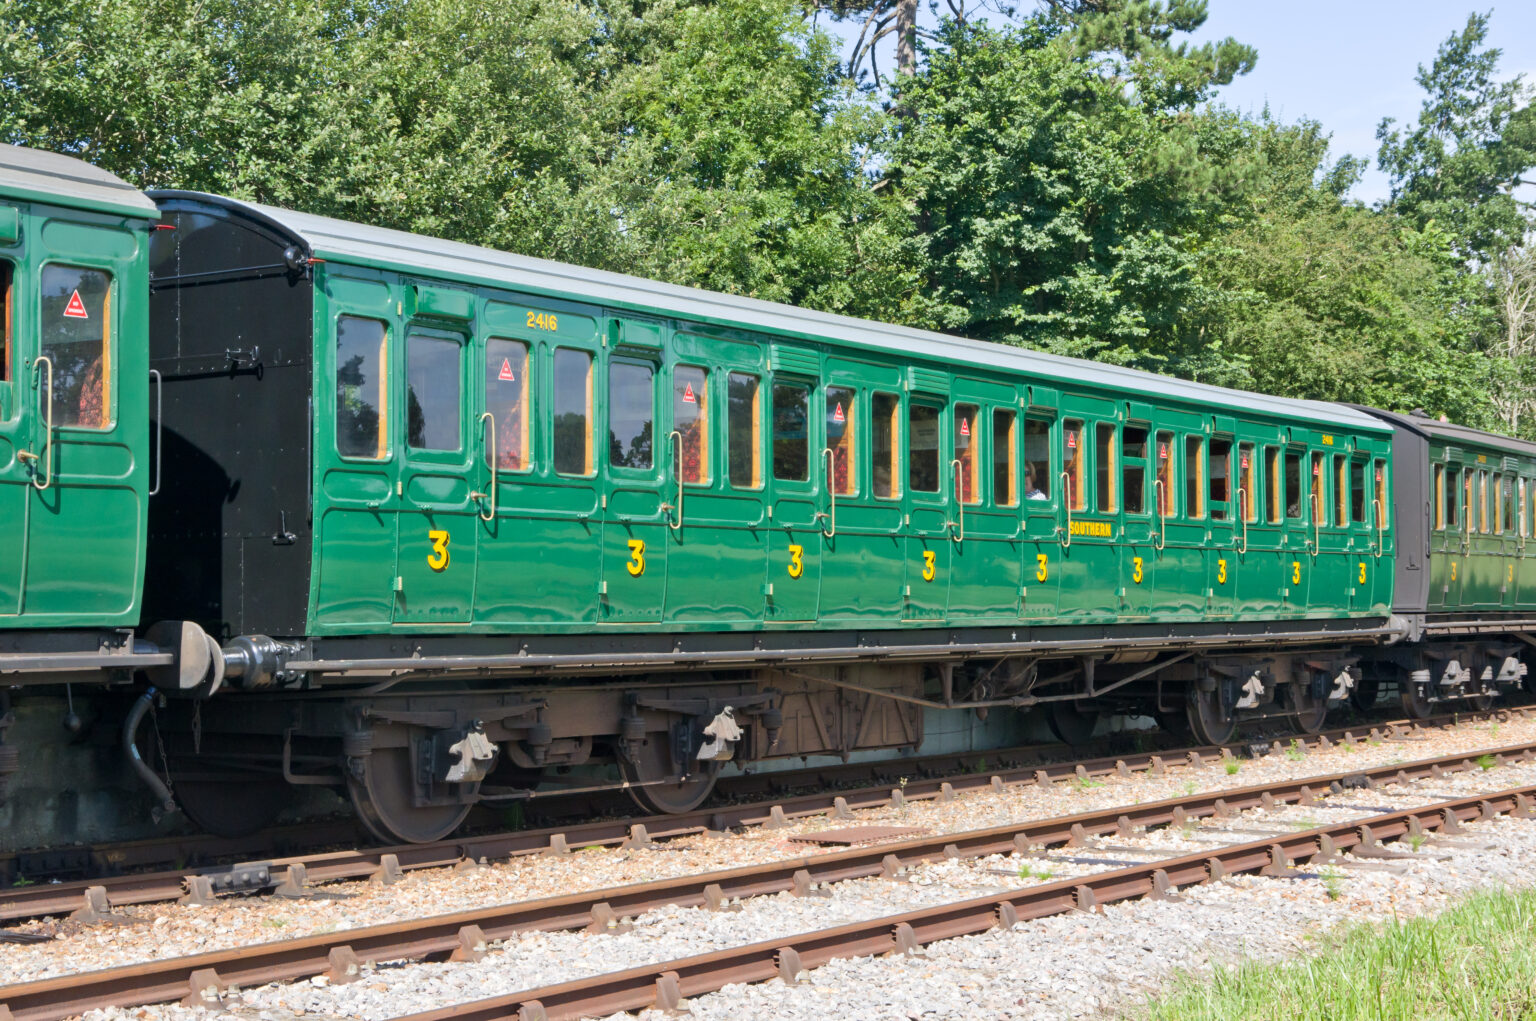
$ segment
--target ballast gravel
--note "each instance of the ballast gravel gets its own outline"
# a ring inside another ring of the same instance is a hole
[[[733,987],[689,1002],[696,1018],[802,1018],[840,1016],[866,1021],[923,1017],[1063,1018],[1088,1015],[1136,1000],[1181,968],[1200,968],[1241,955],[1276,957],[1302,952],[1314,934],[1338,923],[1437,912],[1452,898],[1477,887],[1528,883],[1525,863],[1536,850],[1536,821],[1501,820],[1473,825],[1460,838],[1425,842],[1419,861],[1346,863],[1282,880],[1239,877],[1182,892],[1173,902],[1141,902],[1023,924],[1013,933],[993,933],[936,944],[911,957],[841,961],[805,974],[799,983]],[[1047,853],[931,863],[908,871],[899,882],[874,879],[838,884],[809,899],[785,895],[749,900],[728,912],[670,908],[636,918],[633,930],[606,934],[532,933],[501,944],[481,963],[453,965],[399,964],[370,968],[360,982],[331,987],[324,979],[238,991],[211,1012],[171,1007],[95,1012],[86,1018],[164,1021],[220,1017],[267,1021],[323,1017],[380,1019],[855,921],[1230,843],[1415,805],[1536,782],[1536,765],[1450,775],[1415,785],[1345,792],[1317,805],[1284,807]]]

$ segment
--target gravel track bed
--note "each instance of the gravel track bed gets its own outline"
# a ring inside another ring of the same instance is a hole
[[[1478,885],[1522,881],[1521,863],[1536,849],[1536,822],[1504,820],[1474,826],[1455,840],[1425,842],[1416,861],[1337,866],[1337,881],[1300,869],[1293,881],[1241,877],[1182,893],[1175,902],[1139,904],[1022,924],[1019,931],[947,941],[908,959],[863,959],[835,963],[809,973],[796,985],[737,986],[691,1001],[695,1018],[847,1017],[859,1020],[920,1017],[1070,1017],[1147,991],[1176,970],[1245,953],[1285,954],[1303,949],[1310,935],[1336,922],[1438,911],[1450,896]],[[1480,771],[1431,782],[1433,797],[1413,786],[1346,792],[1312,806],[1282,806],[1177,830],[1167,829],[1034,856],[1012,855],[931,863],[909,870],[899,882],[871,879],[832,885],[823,895],[800,899],[787,894],[747,900],[735,911],[668,908],[637,917],[631,931],[596,935],[577,932],[534,933],[497,945],[485,960],[472,964],[407,964],[378,966],[356,983],[332,986],[323,979],[245,990],[230,996],[226,1008],[207,1012],[170,1007],[89,1013],[86,1021],[165,1021],[223,1017],[252,1021],[329,1017],[373,1020],[543,985],[1091,873],[1255,838],[1255,831],[1281,832],[1354,819],[1450,797],[1464,797],[1536,781],[1536,765]]]
[[[436,870],[409,873],[400,883],[383,888],[361,883],[333,883],[316,899],[236,898],[208,907],[161,904],[121,909],[128,924],[83,926],[68,922],[38,921],[15,927],[24,931],[58,932],[64,937],[44,944],[10,946],[0,958],[0,985],[256,943],[407,920],[432,915],[833,851],[785,839],[790,836],[849,824],[818,815],[779,830],[753,829],[735,835],[687,837],[661,844],[654,850],[584,849],[565,856],[528,856],[470,871]],[[1499,724],[1480,723],[1427,732],[1414,739],[1381,741],[1301,754],[1281,753],[1243,762],[1235,775],[1216,762],[1199,768],[1170,764],[1164,776],[1107,777],[1087,783],[1070,781],[1039,787],[1028,785],[966,794],[945,805],[930,801],[857,813],[859,823],[897,823],[939,834],[1175,797],[1196,790],[1218,790],[1459,753],[1536,740],[1536,721],[1521,717]],[[1436,789],[1451,789],[1450,781],[1437,781]]]

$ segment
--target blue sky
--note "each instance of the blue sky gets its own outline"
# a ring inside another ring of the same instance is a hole
[[[1416,118],[1423,94],[1414,79],[1418,64],[1430,64],[1441,41],[1464,26],[1469,13],[1491,11],[1488,44],[1503,50],[1499,68],[1504,78],[1523,72],[1528,82],[1536,80],[1536,0],[1468,5],[1442,0],[1210,0],[1208,20],[1195,38],[1201,40],[1231,36],[1258,49],[1256,69],[1219,92],[1221,101],[1243,111],[1258,111],[1267,103],[1280,120],[1293,121],[1305,117],[1318,121],[1332,136],[1332,154],[1348,153],[1370,158],[1373,167],[1353,195],[1369,203],[1387,197],[1388,182],[1374,167],[1377,125],[1385,115],[1409,122]]]

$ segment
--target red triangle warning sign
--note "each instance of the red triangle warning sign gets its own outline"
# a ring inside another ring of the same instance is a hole
[[[841,423],[845,422],[845,415],[841,404],[840,402],[836,405],[833,417],[833,421],[836,423]]]
[[[88,314],[77,290],[74,290],[67,304],[63,315],[67,318],[73,318],[88,319]]]
[[[1077,438],[1075,433],[1069,432],[1066,436],[1066,445],[1068,449],[1074,449],[1077,445]]]
[[[962,418],[960,428],[960,435],[965,436],[970,436],[971,432],[968,419]]]
[[[696,397],[690,382],[685,385],[685,390],[683,397],[684,402],[691,403],[696,403]]]
[[[499,381],[515,381],[515,377],[509,359],[504,358],[503,363],[498,374]]]

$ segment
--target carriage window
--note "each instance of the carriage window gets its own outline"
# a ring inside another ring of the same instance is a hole
[[[7,382],[12,379],[13,335],[13,265],[8,261],[0,260],[0,382]]]
[[[873,472],[872,481],[874,496],[884,498],[897,498],[900,494],[900,400],[897,395],[877,392],[872,395]]]
[[[527,344],[500,338],[489,338],[486,343],[485,407],[494,417],[497,467],[504,470],[525,471],[529,466],[528,398],[530,387]]]
[[[1145,491],[1146,459],[1148,431],[1145,427],[1127,425],[1122,432],[1122,477],[1124,506],[1127,513],[1146,513]]]
[[[740,488],[758,488],[762,483],[760,423],[760,382],[757,376],[744,373],[730,373],[728,379],[728,468],[731,485]]]
[[[1446,509],[1444,467],[1440,465],[1435,465],[1432,472],[1433,530],[1443,530],[1446,526]]]
[[[1377,459],[1374,466],[1375,490],[1375,499],[1378,507],[1379,521],[1385,522],[1387,510],[1387,488],[1385,468],[1385,461]]]
[[[1050,470],[1050,422],[1027,418],[1025,424],[1025,499],[1030,500],[1049,500],[1051,491],[1052,477]]]
[[[655,442],[654,433],[655,402],[653,376],[655,372],[650,364],[615,360],[609,363],[608,431],[609,465],[615,468],[649,470],[653,467]],[[671,456],[669,448],[664,456]]]
[[[1171,432],[1159,432],[1156,436],[1156,480],[1155,491],[1157,511],[1160,516],[1168,516],[1174,513],[1175,504],[1174,483],[1174,438]]]
[[[104,271],[59,265],[48,265],[41,272],[41,351],[52,363],[52,412],[54,425],[104,430],[112,425],[111,389],[111,322],[112,276]]]
[[[1097,482],[1097,510],[1103,513],[1111,513],[1118,509],[1117,490],[1116,440],[1117,426],[1107,423],[1101,423],[1096,426],[1095,443]]]
[[[1513,480],[1506,476],[1503,480],[1501,490],[1502,503],[1501,526],[1502,531],[1507,532],[1513,531],[1515,527]]]
[[[1474,472],[1470,469],[1464,469],[1461,490],[1461,503],[1463,528],[1469,534],[1475,527],[1476,512],[1473,500],[1474,484]]]
[[[1505,525],[1501,492],[1503,481],[1503,473],[1495,473],[1491,475],[1490,496],[1490,531],[1496,535],[1503,532]]]
[[[935,493],[939,491],[939,433],[940,411],[935,406],[910,403],[908,416],[909,460],[909,486],[915,492]]]
[[[1230,491],[1230,481],[1232,472],[1231,455],[1231,444],[1230,440],[1212,439],[1210,450],[1210,469],[1208,491],[1211,517],[1215,520],[1226,520],[1228,516],[1228,505],[1231,498]]]
[[[1347,527],[1349,514],[1349,480],[1347,459],[1342,454],[1334,454],[1333,460],[1334,498],[1334,525],[1338,527]]]
[[[336,384],[336,410],[335,427],[337,451],[341,456],[380,460],[385,458],[388,450],[385,411],[387,404],[385,385],[387,362],[387,332],[384,322],[351,316],[340,316],[337,321]]]
[[[1319,524],[1327,524],[1326,479],[1325,473],[1326,457],[1323,453],[1312,453],[1310,461],[1310,473],[1309,515],[1311,520]]]
[[[1204,445],[1202,438],[1195,436],[1187,436],[1185,440],[1185,488],[1186,492],[1185,513],[1189,518],[1198,519],[1205,517],[1204,497],[1205,491],[1204,476],[1205,472]]]
[[[1285,479],[1285,516],[1289,519],[1298,519],[1302,517],[1302,489],[1301,482],[1302,460],[1300,453],[1287,452],[1284,459]]]
[[[1517,533],[1522,537],[1528,537],[1527,521],[1526,480],[1520,477],[1517,484]]]
[[[1265,447],[1265,469],[1267,504],[1267,519],[1269,523],[1279,523],[1282,519],[1283,504],[1282,499],[1283,493],[1280,466],[1280,451],[1273,447]]]
[[[1244,521],[1253,522],[1258,521],[1258,494],[1256,486],[1256,449],[1253,444],[1239,444],[1238,477],[1238,512]]]
[[[1477,475],[1476,499],[1478,507],[1478,531],[1484,534],[1488,533],[1489,525],[1488,474],[1486,470],[1480,470]]]
[[[808,481],[810,387],[801,384],[775,383],[772,392],[773,438],[773,475],[775,479],[785,481]]]
[[[1351,520],[1356,523],[1363,523],[1367,520],[1366,515],[1366,504],[1368,491],[1366,483],[1366,461],[1356,461],[1351,464],[1350,479]],[[1451,511],[1451,520],[1454,521],[1454,502],[1452,502]]]
[[[832,451],[832,490],[839,495],[848,495],[857,492],[857,481],[854,466],[856,435],[856,393],[853,389],[830,387],[826,391],[826,426],[827,448]]]
[[[1016,414],[1009,410],[994,409],[992,437],[993,483],[993,502],[999,506],[1016,506],[1018,502],[1016,485],[1017,471],[1017,447],[1015,435]]]
[[[410,448],[419,450],[456,451],[461,449],[461,344],[456,340],[412,334],[407,339],[407,441]]]
[[[1459,502],[1454,470],[1448,472],[1442,471],[1442,503],[1444,510],[1445,529],[1453,530],[1457,527]],[[1363,492],[1363,465],[1362,468],[1361,488]]]
[[[1070,509],[1077,511],[1086,510],[1085,477],[1085,466],[1082,454],[1083,438],[1083,422],[1070,420],[1065,422],[1063,430],[1064,444],[1063,464],[1066,477],[1067,498]]]
[[[575,475],[591,475],[593,471],[592,430],[593,391],[592,384],[592,358],[589,353],[573,349],[561,348],[555,351],[553,371],[553,462],[556,473]]]
[[[681,436],[681,463],[678,467],[678,476],[683,482],[693,484],[707,484],[712,480],[709,437],[708,373],[705,369],[686,366],[676,366],[673,373],[673,427]]]
[[[956,405],[954,415],[954,461],[958,462],[956,482],[956,492],[962,503],[971,504],[979,502],[979,434],[977,430],[977,408],[972,405]]]

